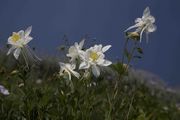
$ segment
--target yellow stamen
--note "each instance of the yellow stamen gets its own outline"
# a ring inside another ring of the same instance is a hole
[[[96,53],[98,52],[91,52],[90,54],[90,58],[94,61],[96,61],[99,57],[100,56]]]
[[[12,37],[12,41],[15,42],[16,42],[20,39],[20,35],[17,33],[12,33],[14,34],[10,37]]]

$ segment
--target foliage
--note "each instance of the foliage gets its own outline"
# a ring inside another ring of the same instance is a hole
[[[0,100],[0,119],[5,120],[17,119],[18,120],[24,119],[31,120],[52,120],[50,119],[57,120],[61,119],[74,120],[178,120],[180,117],[180,112],[176,105],[176,101],[172,99],[168,99],[168,93],[159,89],[155,89],[155,94],[153,94],[152,90],[144,84],[140,82],[136,79],[129,79],[127,75],[121,79],[118,73],[119,70],[122,71],[123,67],[117,67],[120,66],[124,66],[120,63],[114,64],[109,69],[117,73],[114,78],[108,70],[103,73],[98,79],[92,76],[80,80],[74,77],[72,78],[73,86],[72,88],[67,80],[58,76],[58,70],[49,60],[33,67],[31,69],[27,69],[22,65],[17,65],[15,61],[11,70],[8,65],[8,60],[11,56],[3,58],[7,61],[6,63],[1,57],[0,78],[0,82],[9,89],[11,95],[7,96],[1,95]],[[118,83],[116,95],[115,92],[114,85]],[[53,68],[57,71],[51,72]],[[42,68],[42,64],[44,67]],[[48,67],[51,66],[52,68]]]

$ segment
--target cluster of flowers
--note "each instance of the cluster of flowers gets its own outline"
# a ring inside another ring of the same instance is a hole
[[[71,74],[78,78],[80,77],[80,74],[73,70],[76,68],[77,62],[80,62],[79,68],[78,68],[79,70],[83,69],[87,70],[92,69],[92,72],[95,77],[98,77],[100,75],[100,71],[99,66],[108,66],[112,64],[112,62],[105,59],[104,51],[105,52],[112,46],[110,45],[104,46],[104,48],[101,44],[99,45],[93,45],[95,46],[88,48],[90,49],[82,50],[84,44],[84,40],[82,40],[79,44],[77,43],[75,43],[73,47],[72,45],[69,49],[69,54],[68,52],[67,57],[70,57],[70,63],[63,63],[61,62],[59,63],[61,68],[60,75],[68,74],[70,81],[71,79]]]
[[[82,40],[79,44],[77,43],[70,47],[67,55],[70,59],[68,63],[59,62],[60,68],[60,70],[59,75],[71,80],[71,75],[76,76],[74,77],[80,78],[80,73],[74,70],[82,70],[82,69],[89,72],[89,70],[91,70],[94,76],[97,77],[100,75],[100,67],[103,66],[108,66],[112,64],[112,62],[108,60],[105,59],[105,57],[104,53],[110,48],[111,48],[111,44],[103,47],[100,43],[100,45],[95,45],[83,51],[83,47],[85,40]],[[23,56],[26,63],[29,57],[35,60],[40,60],[33,52],[27,44],[33,39],[30,35],[32,28],[31,26],[24,31],[22,30],[18,32],[13,32],[12,36],[8,37],[8,42],[11,46],[7,54],[8,55],[13,52],[15,59],[19,58],[21,52]],[[139,39],[141,43],[142,36],[144,31],[145,32],[147,36],[148,34],[155,31],[156,30],[156,26],[154,25],[155,19],[150,13],[149,7],[148,7],[144,10],[142,18],[137,18],[135,21],[135,25],[132,26],[125,30],[125,31],[130,38],[137,37],[138,35],[138,41]],[[10,93],[2,86],[0,86],[0,92],[5,95],[7,95]],[[136,28],[134,32],[128,32],[133,29]]]

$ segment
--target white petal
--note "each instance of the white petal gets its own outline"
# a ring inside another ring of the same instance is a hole
[[[32,30],[32,26],[29,26],[25,31],[25,37],[28,37],[30,34]]]
[[[68,73],[69,80],[71,80],[71,73],[69,71],[65,71]]]
[[[78,56],[78,54],[77,49],[73,46],[71,46],[68,51],[69,51],[67,55],[66,53],[66,56],[71,58],[70,62],[71,60],[71,62],[75,61],[75,60]]]
[[[15,48],[13,45],[9,50],[7,54],[8,56]]]
[[[79,56],[81,60],[86,61],[87,57],[88,51],[84,52],[85,51],[79,51]]]
[[[8,40],[8,44],[9,44],[13,45],[15,43],[13,42],[12,41],[12,37],[9,37]]]
[[[131,26],[124,31],[125,32],[126,32],[134,28],[139,27],[139,24],[134,24],[136,25]]]
[[[95,45],[88,50],[90,51],[94,51],[98,52],[101,51],[102,47],[102,44],[98,45]]]
[[[150,15],[150,16],[147,17],[147,19],[150,23],[154,23],[155,21],[155,17]]]
[[[73,75],[79,79],[80,75],[79,73],[75,71],[71,71]]]
[[[100,73],[100,69],[95,65],[93,65],[92,68],[92,73],[93,73],[95,77],[99,77]]]
[[[145,31],[149,32],[153,32],[157,29],[156,25],[150,24],[147,28],[147,30]]]
[[[135,23],[138,23],[142,21],[142,18],[137,18],[136,20],[135,18]]]
[[[149,7],[146,7],[143,13],[143,18],[145,18],[149,16],[150,15],[150,11]]]
[[[102,44],[101,44],[97,46],[97,51],[101,51],[102,48]]]
[[[105,55],[102,53],[100,53],[99,56],[98,60],[104,59]]]
[[[79,46],[77,42],[75,42],[74,45],[76,48],[79,48]]]
[[[108,66],[112,64],[112,62],[107,60],[105,60],[103,64],[103,66]]]
[[[72,71],[73,70],[76,68],[76,64],[71,64]]]
[[[29,36],[26,38],[25,37],[24,45],[25,45],[30,42],[33,38]]]
[[[112,62],[107,60],[102,59],[98,61],[98,65],[101,66],[108,66],[112,64]]]
[[[89,63],[88,63],[84,61],[79,65],[79,69],[88,69],[90,67]]]
[[[82,49],[85,41],[85,39],[83,39],[79,44],[79,49]]]
[[[102,48],[102,52],[106,52],[110,47],[111,49],[111,45],[108,45]]]
[[[17,48],[14,52],[14,56],[17,60],[19,56],[21,51],[21,48]]]
[[[24,38],[24,32],[25,31],[21,30],[17,33],[19,34],[21,38]]]
[[[147,27],[146,25],[141,31],[140,34],[140,43],[142,41],[142,37],[143,33]]]

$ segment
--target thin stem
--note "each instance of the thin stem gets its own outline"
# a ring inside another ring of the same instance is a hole
[[[125,51],[127,47],[129,39],[127,38],[124,45],[123,50],[122,63],[123,64],[124,63],[125,55]]]
[[[35,51],[32,51],[30,47],[27,45],[26,44],[27,52],[29,52],[29,54],[33,60],[39,62],[37,61],[41,61],[41,58],[38,57],[34,52]]]
[[[136,40],[133,48],[131,51],[130,55],[130,59],[129,57],[125,70],[125,73],[128,69],[128,67],[133,57],[134,51],[135,51],[137,47],[136,48],[137,43]]]
[[[107,96],[109,105],[109,109],[107,119],[110,120],[111,118],[112,108],[112,104],[109,96],[107,92]]]
[[[26,65],[29,70],[29,68],[28,62],[26,56],[24,52],[24,49],[22,49],[22,54],[24,58],[25,62]]]
[[[128,112],[126,118],[128,120],[129,118],[129,114],[132,107],[132,104],[134,100],[134,96],[136,95],[133,95],[129,106]]]
[[[123,49],[123,54],[122,59],[121,63],[122,61],[122,66],[124,64],[125,56],[125,51],[127,48],[129,40],[130,39],[126,38]],[[115,99],[117,95],[118,91],[117,89],[118,87],[118,82],[117,79],[115,85],[114,90],[114,94],[113,98]],[[119,80],[121,80],[122,75],[120,73]]]

